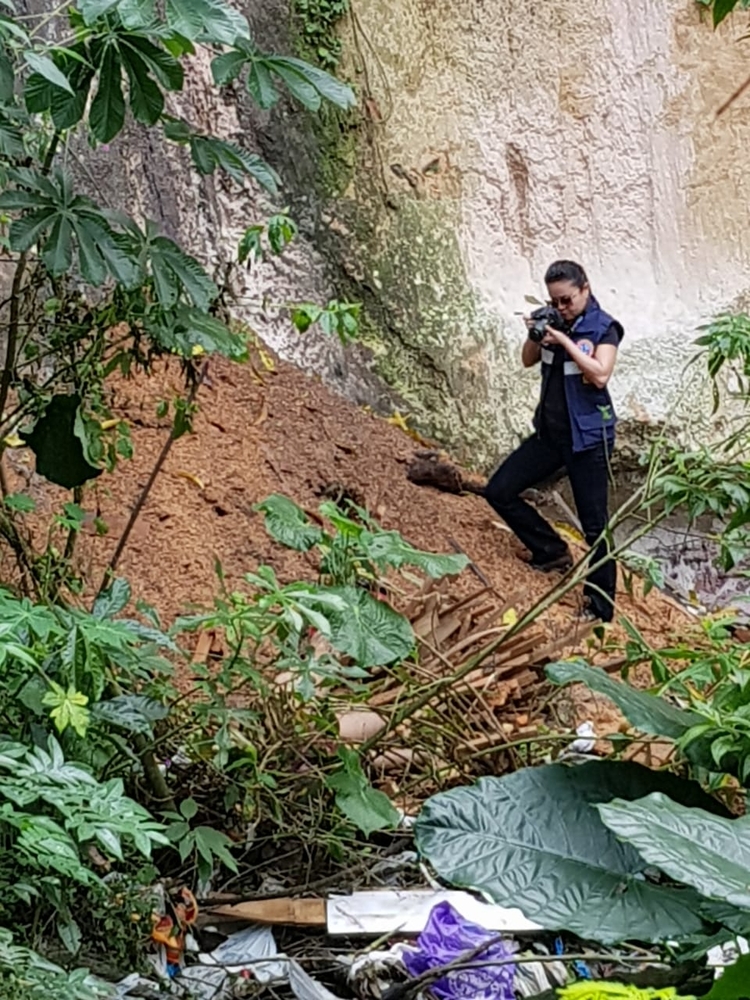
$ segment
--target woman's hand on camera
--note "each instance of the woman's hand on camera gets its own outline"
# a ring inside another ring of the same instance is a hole
[[[566,334],[564,332],[557,330],[550,326],[547,326],[545,335],[541,342],[543,345],[562,344],[568,339]]]

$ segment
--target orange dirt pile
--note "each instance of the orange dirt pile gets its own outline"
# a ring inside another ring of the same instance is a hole
[[[527,567],[517,555],[518,545],[480,497],[447,495],[408,482],[405,469],[419,445],[404,431],[336,396],[318,380],[281,361],[271,373],[214,359],[198,396],[200,408],[194,422],[194,433],[178,440],[153,488],[117,570],[130,580],[135,596],[153,605],[166,623],[190,606],[209,604],[216,591],[215,563],[222,563],[229,586],[263,562],[273,567],[282,581],[314,576],[315,558],[286,550],[270,540],[253,505],[273,492],[284,493],[314,513],[321,498],[343,488],[371,511],[386,528],[399,530],[413,545],[436,551],[453,551],[452,542],[465,552],[502,599],[521,613],[546,591],[551,581]],[[120,382],[115,389],[115,411],[130,422],[136,455],[113,475],[104,474],[87,488],[83,506],[106,521],[109,534],[97,538],[92,529],[81,549],[82,567],[91,587],[96,587],[134,503],[169,432],[169,418],[156,418],[157,402],[180,390],[178,370],[172,367],[147,379]],[[620,591],[619,611],[631,618],[646,638],[658,643],[686,622],[684,612],[670,599],[654,591],[645,598]],[[42,508],[70,499],[31,473],[33,455],[23,449],[10,451],[11,488],[29,490]],[[548,611],[539,622],[551,641],[569,633],[579,598],[571,594],[565,603]],[[456,589],[477,587],[477,579],[467,571]]]

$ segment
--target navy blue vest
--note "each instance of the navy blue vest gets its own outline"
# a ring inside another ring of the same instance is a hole
[[[574,452],[579,452],[596,445],[605,439],[610,442],[614,441],[616,417],[608,388],[600,389],[584,380],[583,374],[573,359],[566,355],[564,366],[564,386],[572,433],[572,447]],[[595,348],[612,323],[616,324],[620,342],[625,334],[622,326],[603,310],[592,294],[584,313],[576,319],[569,335],[574,342],[589,341]],[[552,351],[543,346],[541,368],[543,401],[547,382],[551,371]],[[539,415],[538,409],[535,421],[538,427]]]

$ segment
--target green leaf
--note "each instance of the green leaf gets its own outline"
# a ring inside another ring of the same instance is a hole
[[[279,94],[274,86],[270,71],[260,59],[254,58],[250,63],[246,84],[249,93],[262,109],[269,109],[278,101]]]
[[[11,224],[9,234],[11,248],[17,252],[24,252],[29,250],[39,241],[41,236],[49,230],[55,218],[54,208],[41,208],[14,220]]]
[[[71,70],[70,78],[75,92],[71,95],[58,88],[51,88],[48,105],[55,125],[60,130],[72,128],[83,118],[88,100],[91,82],[94,76],[93,70],[89,66],[74,65]]]
[[[92,611],[93,616],[99,619],[112,618],[123,610],[130,601],[132,594],[129,583],[124,578],[115,578],[107,589],[101,592],[95,600]]]
[[[246,62],[248,61],[248,57],[245,53],[238,50],[234,50],[217,56],[212,60],[211,67],[213,79],[217,86],[222,86],[234,80],[238,76]]]
[[[405,564],[416,568],[433,578],[460,574],[470,562],[464,554],[437,554],[418,550],[405,541],[397,531],[380,531],[375,532],[363,531],[360,536],[360,541],[370,559],[383,568],[388,567],[399,568]]]
[[[348,819],[367,836],[377,830],[397,827],[399,820],[399,814],[387,796],[382,792],[373,789],[362,770],[358,755],[353,751],[343,748],[338,752],[343,762],[342,770],[331,775],[326,781],[327,786],[336,793],[335,801],[337,806]]]
[[[217,293],[216,287],[195,259],[182,251],[174,242],[163,236],[158,236],[150,243],[150,260],[157,295],[162,305],[169,307],[175,304],[183,291],[188,295],[198,309],[207,310]]]
[[[165,119],[163,122],[163,128],[166,139],[182,144],[189,143],[192,134],[189,125],[184,121],[177,119]]]
[[[156,11],[155,0],[119,0],[117,11],[119,17],[125,29],[132,30],[153,25],[156,21]]]
[[[135,34],[130,34],[125,37],[122,42],[123,51],[127,48],[135,50],[138,55],[163,87],[169,90],[178,91],[182,89],[184,81],[184,71],[180,61],[164,50],[159,48],[146,38]]]
[[[245,175],[251,176],[272,193],[276,193],[279,179],[274,170],[259,157],[230,142],[203,136],[193,135],[190,139],[191,153],[195,164],[199,172],[204,175],[213,173],[218,166],[224,169],[234,180],[241,181]]]
[[[338,650],[352,657],[360,667],[378,666],[404,659],[412,652],[415,642],[413,630],[408,620],[383,601],[378,600],[363,589],[351,587],[320,587],[321,593],[337,596],[343,599],[347,606],[343,612],[334,611],[326,613],[331,625],[330,643]]]
[[[253,508],[265,515],[265,528],[274,540],[287,547],[299,551],[307,551],[320,542],[322,537],[322,531],[312,524],[303,510],[287,497],[278,494],[274,494]]]
[[[60,275],[70,270],[72,259],[72,226],[68,217],[61,215],[56,215],[50,234],[42,252],[42,258],[47,269],[54,275]]]
[[[74,432],[81,399],[77,394],[56,394],[50,401],[31,432],[20,430],[19,434],[36,455],[36,472],[50,481],[68,489],[72,489],[99,475],[102,470],[92,466],[86,459],[81,442]]]
[[[238,245],[238,259],[239,263],[244,263],[250,255],[254,260],[259,261],[263,259],[262,236],[264,229],[263,225],[253,225],[246,229]]]
[[[24,86],[24,99],[27,110],[30,114],[42,113],[50,109],[54,93],[58,91],[68,93],[55,87],[39,73],[32,73],[27,79]]]
[[[30,50],[23,53],[23,56],[28,66],[47,81],[53,86],[64,90],[74,96],[74,92],[68,79],[49,57],[40,54]]]
[[[218,165],[218,161],[213,148],[214,140],[199,136],[191,136],[190,141],[190,148],[192,159],[199,173],[203,175],[207,175],[212,174]]]
[[[82,939],[82,935],[78,924],[69,916],[65,919],[61,918],[58,922],[57,927],[58,933],[63,944],[70,954],[75,955],[80,949]]]
[[[33,512],[36,508],[36,504],[32,497],[22,493],[16,493],[5,496],[4,501],[5,506],[14,511],[24,513]]]
[[[233,842],[224,834],[212,828],[201,826],[195,829],[194,834],[196,848],[208,865],[212,865],[214,856],[220,860],[228,868],[234,872],[238,871],[237,864],[230,852]]]
[[[676,803],[662,793],[654,793],[638,800],[624,802],[616,799],[598,807],[603,822],[622,840],[632,845],[646,860],[674,879],[691,886],[707,897],[750,910],[750,817],[728,819]]]
[[[321,97],[317,89],[304,75],[281,60],[270,60],[266,61],[272,64],[274,73],[281,78],[292,95],[307,109],[313,111],[318,111],[322,103]]]
[[[714,27],[717,27],[729,14],[733,12],[737,5],[738,0],[714,0],[712,10]]]
[[[153,734],[153,723],[166,717],[169,713],[167,708],[159,702],[142,695],[125,694],[95,704],[92,709],[92,714],[95,719],[99,720],[131,732],[149,735]]]
[[[42,700],[44,705],[53,709],[50,714],[59,732],[63,732],[70,726],[81,738],[85,737],[90,720],[90,712],[86,707],[89,699],[86,695],[76,690],[74,686],[70,685],[67,690],[52,680],[50,689]]]
[[[735,964],[725,969],[720,978],[716,980],[710,991],[702,997],[702,1000],[750,1000],[750,955],[741,955]]]
[[[197,804],[193,798],[189,797],[180,804],[180,812],[185,819],[189,821],[194,818],[198,810]]]
[[[273,253],[277,255],[282,253],[287,246],[293,241],[297,234],[298,230],[297,226],[293,219],[283,212],[276,214],[269,218],[267,227],[268,231],[268,242]]]
[[[301,303],[294,307],[291,314],[291,319],[293,324],[300,333],[305,333],[320,317],[322,313],[321,308],[314,304],[310,303]]]
[[[501,778],[482,778],[472,787],[454,789],[427,800],[415,828],[418,850],[443,880],[455,886],[485,892],[499,905],[520,907],[527,917],[552,930],[564,930],[607,944],[624,940],[657,941],[700,933],[705,929],[699,914],[701,898],[692,890],[652,884],[643,875],[648,864],[631,845],[621,843],[601,821],[594,805],[618,798],[631,802],[657,790],[684,804],[700,806],[718,815],[727,813],[695,784],[630,762],[600,761],[572,767],[556,764],[521,770]]]
[[[265,64],[274,72],[281,76],[291,91],[305,104],[301,93],[308,94],[311,88],[315,93],[318,107],[322,98],[343,109],[354,107],[356,100],[353,90],[334,76],[319,68],[299,59],[288,57],[265,57]],[[315,109],[314,105],[306,104],[310,109]],[[306,86],[302,88],[300,80],[304,81]],[[298,88],[302,92],[297,94],[294,88]]]
[[[99,73],[99,80],[97,92],[92,102],[89,115],[89,123],[93,134],[100,143],[108,143],[122,130],[125,117],[125,102],[122,89],[120,56],[114,46],[109,46],[105,51]]]
[[[75,219],[73,223],[73,227],[77,238],[79,255],[79,261],[82,275],[86,281],[95,286],[101,285],[107,276],[108,270],[100,251],[95,232],[91,231],[85,220]]]
[[[153,125],[158,122],[164,109],[164,98],[160,89],[149,73],[147,64],[138,55],[134,54],[129,58],[125,60],[125,66],[129,82],[129,97],[130,105],[133,116],[137,121],[147,125]]]
[[[25,156],[25,149],[22,134],[19,128],[14,124],[3,117],[0,117],[0,155],[10,159],[19,159]]]
[[[631,724],[644,732],[654,735],[663,736],[676,741],[683,737],[690,728],[702,722],[702,717],[691,711],[683,710],[669,703],[665,698],[639,690],[624,682],[616,681],[601,669],[588,667],[582,660],[556,662],[546,667],[547,677],[555,684],[563,686],[573,683],[582,683],[591,690],[608,698],[620,709]]]
[[[250,35],[246,18],[222,0],[167,0],[166,6],[167,20],[172,30],[189,39],[232,45],[239,38],[246,38]]]
[[[91,25],[99,18],[114,8],[118,6],[121,0],[80,0],[80,10],[86,25]]]
[[[0,103],[8,103],[13,99],[14,93],[14,84],[15,78],[13,61],[10,57],[6,46],[0,47]]]

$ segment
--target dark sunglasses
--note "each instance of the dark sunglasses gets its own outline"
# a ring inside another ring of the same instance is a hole
[[[555,308],[562,307],[567,307],[571,305],[573,300],[572,296],[562,296],[558,298],[551,298],[548,303]]]

